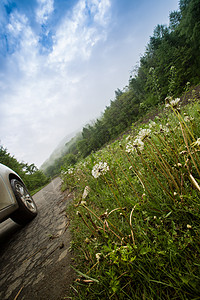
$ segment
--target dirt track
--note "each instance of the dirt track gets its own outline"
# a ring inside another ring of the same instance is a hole
[[[73,279],[73,273],[70,267],[72,255],[69,250],[70,246],[69,220],[67,218],[65,212],[66,205],[70,202],[70,197],[60,191],[61,180],[57,177],[47,186],[33,197],[38,207],[38,216],[30,223],[24,227],[18,225],[9,219],[0,225],[0,300],[13,299],[35,300],[39,299],[50,300],[54,300],[67,299],[68,292]]]

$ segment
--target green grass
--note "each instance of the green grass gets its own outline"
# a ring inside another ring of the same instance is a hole
[[[41,190],[50,183],[50,179],[46,184],[32,191],[30,191],[31,196],[35,195],[35,194]]]
[[[200,159],[200,104],[194,97],[187,106],[178,108],[179,103],[169,100],[171,104],[164,110],[163,114],[146,124],[134,127],[134,135],[125,136],[120,141],[116,141],[98,152],[92,154],[73,168],[62,171],[63,188],[71,188],[74,193],[74,202],[68,210],[72,223],[73,241],[70,248],[75,251],[77,275],[78,280],[73,284],[74,299],[188,299],[200,299],[200,261],[199,252],[200,242],[199,233]]]

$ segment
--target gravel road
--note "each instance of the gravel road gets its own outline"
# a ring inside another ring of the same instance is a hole
[[[71,299],[68,298],[70,286],[73,280],[74,274],[70,267],[72,256],[69,250],[70,245],[69,221],[65,213],[66,205],[71,201],[70,196],[60,191],[61,182],[60,178],[56,178],[33,197],[38,207],[38,215],[34,220],[24,227],[18,225],[9,219],[0,224],[0,300],[8,299],[17,300],[15,299],[34,300],[40,299],[49,300]]]

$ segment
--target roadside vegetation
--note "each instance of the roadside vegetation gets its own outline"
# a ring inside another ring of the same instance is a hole
[[[78,277],[73,287],[78,299],[199,299],[200,271],[200,263],[199,250],[200,242],[199,233],[200,205],[199,201],[200,189],[200,127],[200,103],[194,95],[187,106],[180,107],[180,99],[168,98],[163,113],[156,117],[148,123],[133,128],[132,132],[97,152],[93,153],[73,167],[62,171],[63,188],[67,188],[74,192],[74,203],[68,211],[72,220],[73,240],[71,247],[75,250],[76,260],[75,266]]]
[[[71,299],[200,299],[200,258],[199,253],[200,241],[199,234],[200,224],[199,203],[200,187],[200,96],[199,92],[200,68],[199,52],[200,48],[200,0],[180,0],[179,11],[170,13],[170,27],[160,25],[156,27],[144,54],[140,60],[140,64],[134,71],[127,86],[123,91],[117,90],[115,98],[99,119],[83,128],[82,139],[77,142],[72,153],[77,161],[72,163],[64,162],[62,168],[63,189],[68,189],[74,196],[74,202],[67,211],[72,222],[71,226],[73,235],[71,247],[74,251],[76,260],[73,266],[77,273],[77,278],[72,287],[74,293]]]
[[[19,162],[16,158],[9,153],[7,149],[0,145],[0,163],[1,163],[14,170],[22,179],[31,193],[32,195],[37,191],[40,189],[49,182],[49,178],[40,170],[33,164],[28,164],[23,162]]]

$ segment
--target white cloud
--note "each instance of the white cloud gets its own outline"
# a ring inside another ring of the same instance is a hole
[[[90,1],[80,0],[74,8],[70,16],[67,14],[61,25],[56,32],[55,36],[53,38],[54,43],[52,52],[49,57],[49,63],[59,63],[64,64],[68,62],[72,62],[72,60],[79,59],[87,60],[90,57],[92,49],[96,44],[100,40],[105,38],[105,33],[104,29],[97,26],[107,23],[108,16],[108,11],[110,7],[108,0],[104,0],[100,1],[92,0]],[[89,9],[92,15],[90,16],[97,22],[88,25],[89,20],[88,9]]]
[[[8,40],[9,45],[12,49],[12,54],[7,60],[7,65],[11,72],[10,77],[11,78],[13,77],[12,72],[19,71],[21,76],[23,74],[27,76],[30,76],[36,71],[38,62],[37,53],[38,55],[38,37],[34,33],[31,28],[28,21],[27,17],[20,13],[15,10],[10,16],[9,22],[7,26],[9,41]]]
[[[38,7],[36,11],[36,21],[40,24],[45,24],[47,21],[49,17],[50,17],[54,10],[54,0],[37,0],[38,4]]]
[[[0,114],[1,142],[17,159],[26,161],[30,163],[34,162],[38,167],[48,157],[63,137],[73,132],[92,119],[97,118],[114,95],[114,89],[123,88],[127,83],[129,75],[128,71],[134,61],[138,60],[138,55],[135,49],[138,48],[138,42],[133,33],[133,27],[129,23],[121,34],[118,29],[111,37],[110,32],[117,22],[112,19],[111,8],[111,0],[79,0],[75,6],[67,12],[63,14],[54,28],[53,44],[49,51],[42,55],[40,51],[41,47],[41,40],[36,31],[30,26],[29,18],[15,9],[11,14],[7,27],[9,43],[13,46],[13,52],[6,57],[5,69],[0,72]],[[54,12],[54,1],[42,0],[38,2],[38,7],[35,12],[35,18],[40,25],[45,24],[45,28],[49,29],[48,25]],[[143,46],[143,40],[140,41]]]
[[[111,4],[109,0],[94,0],[90,2],[91,11],[94,15],[94,20],[98,23],[103,26],[107,25],[108,21],[109,23],[110,13],[109,9],[111,5]]]
[[[90,90],[94,90],[91,85],[88,89],[87,76],[89,70],[85,69],[85,64],[89,59],[95,46],[98,41],[105,40],[105,34],[101,28],[105,28],[107,13],[109,9],[108,1],[101,0],[104,4],[101,8],[101,1],[87,1],[88,7],[86,1],[80,0],[71,13],[67,13],[61,22],[54,35],[52,51],[49,55],[41,55],[39,52],[39,39],[30,26],[27,18],[23,15],[16,11],[12,13],[8,27],[10,35],[10,41],[17,41],[18,45],[14,52],[9,58],[7,62],[7,80],[2,81],[0,85],[4,86],[4,92],[1,99],[0,110],[4,112],[0,119],[1,126],[1,130],[4,134],[1,142],[6,145],[11,152],[15,153],[18,159],[34,162],[39,165],[47,158],[61,139],[66,135],[78,128],[89,119],[99,112],[99,104],[96,106]],[[52,12],[51,5],[47,7],[48,1],[40,1],[40,5],[36,15],[38,19],[41,23],[45,21],[48,14]],[[88,23],[89,14],[87,8],[92,8],[92,17],[94,21]],[[5,90],[5,81],[7,88]]]

